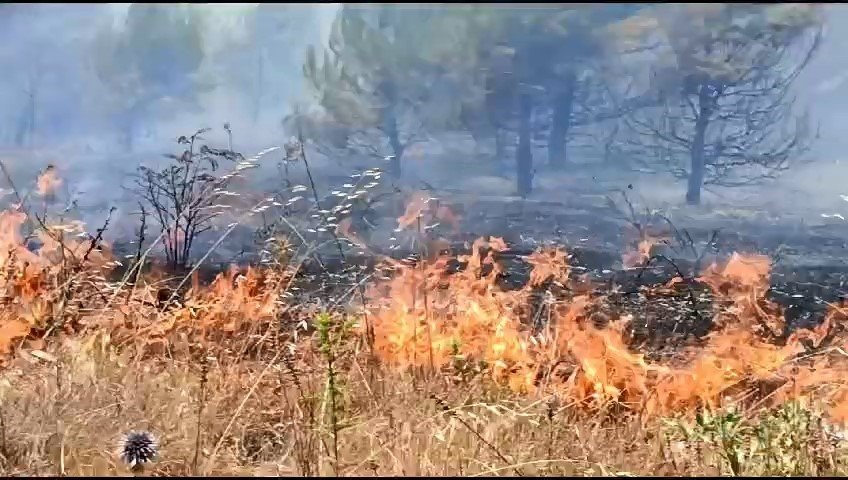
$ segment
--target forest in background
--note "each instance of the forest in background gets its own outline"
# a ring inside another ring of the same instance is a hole
[[[817,121],[795,102],[796,82],[822,44],[822,7],[811,5],[708,5],[624,4],[527,7],[476,5],[435,6],[385,5],[302,6],[269,4],[225,6],[132,4],[128,6],[4,5],[3,31],[8,43],[25,46],[0,52],[0,62],[18,66],[0,91],[6,105],[0,125],[0,143],[15,147],[35,146],[63,139],[85,139],[85,148],[128,151],[161,148],[162,139],[223,120],[243,132],[242,143],[281,142],[300,132],[326,155],[338,158],[355,155],[389,159],[388,171],[399,178],[409,147],[450,131],[470,134],[483,161],[495,163],[513,179],[515,193],[526,197],[533,190],[534,176],[587,163],[637,171],[669,173],[687,184],[686,202],[699,204],[703,185],[740,186],[775,178],[793,163],[804,160],[818,133]],[[69,37],[58,43],[55,33],[60,25]]]

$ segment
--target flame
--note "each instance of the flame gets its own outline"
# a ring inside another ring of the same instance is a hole
[[[405,229],[418,224],[420,218],[421,226],[428,226],[435,222],[442,222],[450,224],[454,231],[459,231],[459,217],[447,206],[440,203],[438,199],[431,197],[428,192],[422,191],[416,191],[411,196],[407,204],[404,214],[398,218],[398,229]]]
[[[27,262],[32,262],[36,260],[37,256],[25,248],[23,238],[20,231],[28,217],[23,212],[15,210],[8,210],[0,213],[0,267],[5,267],[15,261],[15,259]]]
[[[625,238],[630,238],[627,242],[627,247],[622,255],[622,264],[624,269],[634,268],[643,265],[651,259],[653,248],[664,241],[668,240],[668,233],[663,231],[650,231],[645,228],[641,228],[629,227],[625,232]]]
[[[115,267],[107,244],[98,241],[96,246],[86,234],[80,221],[48,226],[34,233],[41,245],[35,252],[27,248],[21,231],[27,219],[23,212],[10,210],[0,213],[0,294],[4,303],[0,313],[0,353],[8,353],[16,340],[34,333],[45,334],[57,313],[61,315],[64,329],[70,333],[99,332],[106,331],[117,344],[129,342],[138,343],[151,353],[167,345],[170,350],[179,342],[214,340],[226,345],[235,339],[245,340],[258,327],[275,326],[281,312],[279,300],[282,291],[288,284],[292,272],[249,268],[243,271],[235,268],[220,274],[207,286],[201,286],[198,278],[193,276],[191,288],[182,295],[173,294],[166,287],[169,281],[164,271],[154,270],[140,278],[141,284],[128,292],[121,305],[109,303],[110,292],[103,278],[104,269]],[[172,295],[179,300],[175,303],[169,301]]]
[[[41,244],[37,251],[31,251],[26,245],[21,231],[27,220],[27,216],[19,210],[8,210],[0,213],[0,292],[4,304],[0,314],[0,353],[6,353],[16,339],[29,335],[32,330],[45,328],[45,323],[58,313],[62,315],[71,315],[80,308],[74,297],[95,303],[79,291],[95,284],[101,268],[109,265],[111,257],[106,244],[93,245],[90,240],[81,239],[82,223],[75,222],[59,225],[48,225],[33,235]],[[65,322],[64,327],[72,329],[72,322]],[[61,303],[62,309],[53,308]]]
[[[773,344],[749,327],[763,321],[777,326],[783,322],[778,310],[765,299],[770,264],[766,256],[734,254],[721,268],[714,264],[700,280],[712,287],[717,297],[729,304],[728,312],[716,316],[717,329],[708,337],[705,346],[683,350],[677,365],[649,362],[627,344],[626,326],[632,319],[626,316],[601,329],[590,320],[590,307],[604,298],[578,295],[551,308],[550,320],[543,332],[534,332],[527,307],[533,294],[552,280],[565,284],[569,273],[566,253],[560,249],[543,249],[525,258],[533,266],[529,281],[522,290],[507,292],[495,285],[502,269],[494,260],[493,253],[507,248],[500,239],[479,239],[473,244],[471,254],[456,257],[465,269],[451,274],[447,255],[423,266],[402,266],[392,279],[372,287],[368,296],[374,301],[371,312],[375,333],[375,351],[385,363],[401,370],[413,367],[430,367],[437,371],[453,368],[456,362],[482,362],[489,378],[518,392],[535,394],[552,391],[588,408],[600,408],[613,402],[652,416],[691,411],[698,407],[718,407],[730,399],[743,399],[772,381],[780,385],[766,399],[774,403],[804,396],[813,388],[840,381],[836,364],[820,361],[809,364],[797,363],[804,350],[801,340],[811,341],[818,347],[843,315],[833,314],[816,329],[798,331],[782,345]],[[848,419],[848,392],[833,398],[832,415]]]
[[[167,344],[175,338],[195,338],[203,342],[215,341],[225,343],[232,340],[241,339],[254,329],[263,326],[273,325],[280,312],[278,300],[285,279],[276,275],[274,271],[248,268],[243,272],[232,266],[229,271],[217,275],[209,286],[201,286],[196,276],[192,280],[192,286],[185,296],[184,301],[162,318],[155,311],[135,320],[142,322],[138,331],[123,333],[145,338],[148,345]],[[115,318],[112,323],[120,323],[125,318]]]
[[[769,286],[770,259],[763,255],[743,255],[735,252],[722,268],[713,263],[699,279],[710,286],[715,295],[730,305],[715,319],[719,325],[737,325],[741,327],[753,328],[763,334],[775,334],[783,329],[783,319],[777,307],[764,299]]]
[[[657,244],[657,240],[652,238],[644,239],[638,242],[637,248],[633,251],[628,251],[622,254],[622,264],[625,269],[634,268],[644,264],[646,262],[651,258],[651,252],[653,247]]]
[[[848,388],[843,388],[835,397],[834,401],[828,412],[829,416],[835,423],[843,425],[848,425]]]
[[[848,306],[833,306],[822,324],[787,335],[781,309],[767,298],[771,265],[768,256],[734,253],[724,264],[712,264],[697,281],[709,287],[717,305],[712,331],[699,346],[683,348],[672,361],[653,361],[632,347],[628,336],[629,325],[638,319],[626,315],[601,327],[593,316],[594,307],[608,300],[584,279],[578,290],[565,249],[544,247],[523,258],[532,267],[526,284],[510,291],[499,282],[508,273],[498,260],[510,248],[502,238],[491,237],[474,240],[469,253],[461,255],[440,254],[424,258],[414,265],[388,259],[384,263],[394,274],[367,285],[368,316],[374,353],[390,370],[425,369],[457,379],[455,372],[479,369],[487,380],[524,395],[555,394],[589,411],[614,405],[640,412],[648,417],[719,407],[729,401],[766,406],[814,395],[824,396],[833,421],[848,422],[848,386],[845,382],[848,340],[844,335]],[[68,309],[56,285],[69,285],[69,276],[88,275],[75,283],[74,297],[85,301],[90,309],[105,305],[99,299],[107,288],[97,275],[112,263],[108,245],[95,249],[78,221],[48,226],[35,234],[41,246],[32,252],[22,232],[28,219],[22,211],[0,211],[0,290],[4,304],[0,314],[0,353],[7,353],[33,331],[44,330],[61,304],[63,315],[86,318],[73,328],[100,332],[106,328],[115,343],[133,342],[152,349],[183,343],[216,342],[235,352],[231,342],[260,337],[259,327],[274,332],[281,316],[296,308],[279,301],[294,272],[255,268],[232,268],[204,287],[196,275],[187,292],[168,294],[179,301],[170,302],[156,294],[167,280],[163,274],[146,274],[122,304],[86,316]],[[459,217],[424,192],[416,192],[398,222],[403,229],[422,221],[444,221],[458,227]],[[636,248],[639,262],[645,261],[659,236],[641,237]],[[350,230],[350,220],[339,222],[339,233],[364,245]],[[442,251],[447,246],[438,239],[430,244]]]
[[[39,195],[43,197],[49,197],[55,195],[56,190],[61,186],[62,182],[58,175],[54,166],[50,165],[38,176],[36,183],[36,190]]]
[[[349,216],[339,221],[336,227],[336,234],[341,237],[345,238],[358,247],[365,249],[367,249],[366,241],[365,243],[361,238],[352,231],[352,220]]]

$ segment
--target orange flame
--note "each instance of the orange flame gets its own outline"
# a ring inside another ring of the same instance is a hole
[[[398,229],[404,229],[417,224],[420,218],[423,226],[428,226],[433,222],[444,222],[450,224],[454,231],[459,231],[459,217],[448,207],[444,205],[424,191],[418,191],[413,193],[406,207],[404,214],[398,218]]]
[[[363,249],[367,249],[366,243],[355,234],[352,230],[352,219],[349,217],[347,217],[338,222],[336,229],[336,234],[350,241],[355,245]]]
[[[598,409],[614,403],[649,416],[691,411],[699,407],[717,407],[729,400],[764,405],[812,395],[825,395],[832,420],[848,423],[848,387],[843,379],[848,355],[838,354],[848,343],[844,335],[848,308],[834,305],[821,325],[786,336],[781,309],[767,298],[770,267],[768,256],[735,254],[723,265],[712,264],[698,280],[709,287],[720,308],[714,316],[714,328],[700,346],[683,349],[673,363],[651,361],[630,346],[627,331],[633,317],[624,316],[604,327],[596,325],[591,311],[606,297],[553,286],[574,287],[566,250],[543,248],[524,258],[532,268],[526,285],[515,290],[502,289],[498,281],[507,273],[497,259],[509,248],[501,238],[476,239],[468,255],[439,255],[413,266],[386,260],[396,274],[368,286],[369,316],[376,355],[388,366],[401,370],[419,366],[446,373],[477,363],[488,380],[528,395],[555,393],[584,408]],[[290,279],[289,272],[249,268],[243,271],[233,268],[204,288],[195,277],[191,289],[168,311],[155,304],[152,286],[107,313],[89,328],[111,327],[118,337],[153,344],[193,336],[225,343],[234,338],[250,337],[258,326],[274,325],[289,306],[280,306],[280,295]],[[86,269],[109,265],[109,249],[91,249],[90,241],[80,237],[82,224],[53,225],[37,234],[42,247],[30,252],[21,232],[27,218],[21,211],[0,212],[0,287],[4,303],[0,316],[0,353],[7,353],[17,340],[41,327],[56,305],[50,293],[69,264],[87,257]],[[419,218],[458,224],[458,216],[421,191],[413,196],[403,216],[398,219],[401,229],[416,223]],[[645,262],[657,238],[641,238],[637,247],[638,261]],[[339,232],[363,244],[344,221],[339,223]]]
[[[630,350],[625,334],[630,317],[625,317],[605,328],[599,328],[589,319],[589,306],[604,299],[581,295],[551,307],[550,322],[543,333],[533,332],[526,308],[533,293],[552,279],[565,283],[568,274],[567,255],[561,250],[541,250],[527,257],[533,268],[527,285],[519,291],[505,292],[494,284],[502,270],[491,254],[505,247],[500,240],[477,240],[470,255],[456,257],[466,268],[454,274],[448,272],[449,258],[443,257],[423,268],[403,266],[395,277],[372,288],[368,295],[376,302],[372,309],[376,351],[383,361],[400,369],[430,366],[437,370],[449,368],[458,361],[483,362],[490,378],[517,391],[531,393],[551,390],[593,409],[614,402],[655,416],[684,411],[701,406],[718,407],[729,397],[743,398],[763,382],[777,382],[782,385],[770,395],[772,403],[804,395],[813,386],[835,381],[834,368],[800,366],[794,362],[803,351],[802,338],[820,344],[835,320],[831,319],[813,330],[795,334],[782,345],[773,345],[750,329],[754,317],[776,324],[782,321],[765,298],[769,266],[767,257],[735,255],[721,268],[712,265],[702,280],[713,287],[718,296],[730,302],[729,313],[718,315],[718,329],[708,337],[705,347],[682,351],[683,364],[675,366],[648,362],[643,355]],[[834,405],[833,415],[848,416],[848,394]]]
[[[38,176],[36,184],[36,190],[39,195],[43,197],[48,197],[54,195],[57,189],[61,186],[62,182],[58,175],[54,166],[50,165]]]
[[[651,238],[639,241],[637,247],[634,251],[628,251],[622,254],[622,264],[625,269],[628,269],[640,266],[646,262],[651,258],[651,253],[652,249],[657,243],[656,239]]]

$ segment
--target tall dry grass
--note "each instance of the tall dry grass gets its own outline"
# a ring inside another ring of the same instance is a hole
[[[626,349],[621,322],[607,329],[592,326],[581,308],[589,299],[570,298],[548,314],[549,337],[536,336],[521,322],[532,291],[502,292],[482,273],[485,267],[498,271],[490,254],[474,253],[461,259],[470,265],[463,274],[448,277],[445,257],[421,268],[410,267],[370,290],[371,311],[330,311],[279,300],[292,284],[297,265],[224,272],[209,286],[189,277],[165,299],[158,295],[161,277],[128,273],[118,281],[107,279],[108,247],[70,240],[45,224],[39,252],[26,248],[20,229],[30,217],[19,211],[1,217],[4,308],[0,314],[0,334],[8,354],[0,371],[0,473],[11,475],[138,475],[118,460],[119,438],[129,430],[147,430],[159,437],[159,458],[140,473],[156,475],[417,475],[837,475],[846,473],[845,437],[839,422],[845,418],[840,343],[799,357],[802,340],[818,348],[846,317],[836,308],[822,329],[790,337],[783,346],[767,344],[755,330],[777,319],[763,298],[768,263],[741,263],[738,256],[722,268],[713,267],[703,279],[730,305],[715,317],[721,333],[701,351],[690,351],[686,366],[653,365]],[[567,256],[557,250],[531,255],[533,289],[567,279]],[[485,241],[491,250],[507,248],[500,240]]]
[[[250,360],[226,367],[211,366],[200,422],[195,418],[201,401],[201,371],[195,363],[173,359],[136,361],[129,350],[123,352],[96,342],[69,342],[48,361],[22,356],[3,378],[2,472],[8,475],[129,475],[127,468],[119,463],[114,450],[121,433],[134,428],[148,429],[161,437],[160,459],[146,472],[155,475],[459,475],[706,475],[731,473],[726,441],[744,444],[738,460],[741,475],[838,475],[846,473],[844,446],[820,425],[798,427],[797,418],[776,413],[769,418],[750,420],[752,431],[729,432],[728,438],[710,439],[706,428],[685,438],[675,433],[682,428],[659,419],[646,424],[635,415],[598,412],[592,416],[549,399],[528,399],[511,394],[481,379],[452,384],[442,377],[418,378],[375,371],[353,360],[339,373],[337,455],[333,451],[325,371],[293,372],[284,363],[264,364]],[[199,469],[193,468],[199,426]],[[759,423],[768,421],[769,428],[756,432]]]

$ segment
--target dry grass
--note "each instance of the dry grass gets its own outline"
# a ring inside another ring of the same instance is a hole
[[[159,438],[159,456],[141,473],[156,475],[303,475],[307,476],[406,475],[838,475],[848,473],[842,423],[848,416],[843,352],[846,312],[835,306],[824,326],[792,335],[781,345],[768,344],[768,332],[780,331],[779,316],[764,298],[769,266],[766,258],[734,256],[723,268],[712,266],[703,278],[728,307],[715,315],[717,332],[700,349],[682,352],[682,365],[653,364],[627,348],[621,319],[609,328],[592,327],[586,308],[593,300],[584,295],[563,299],[547,313],[546,333],[532,334],[526,322],[532,291],[568,283],[567,255],[551,249],[527,257],[534,269],[527,288],[513,292],[498,291],[484,267],[498,271],[490,251],[507,248],[501,239],[479,240],[464,272],[446,276],[446,258],[418,267],[399,267],[401,272],[369,289],[368,315],[323,311],[279,302],[293,279],[291,266],[224,273],[207,287],[187,278],[190,289],[158,302],[156,275],[128,275],[119,283],[106,281],[99,269],[108,264],[109,250],[44,232],[38,253],[25,249],[19,231],[27,217],[20,212],[0,216],[3,309],[0,313],[0,344],[10,352],[0,370],[0,473],[11,475],[138,475],[118,460],[119,437],[131,430],[147,430]]]
[[[198,474],[211,475],[619,475],[703,475],[720,473],[714,465],[725,464],[722,447],[703,440],[673,440],[661,421],[644,424],[634,415],[593,414],[589,415],[549,401],[516,397],[480,380],[451,385],[443,378],[418,379],[379,372],[357,363],[348,364],[340,378],[338,460],[333,456],[328,422],[325,377],[321,372],[296,374],[299,388],[284,363],[266,364],[248,361],[228,367],[210,366],[202,418]],[[135,427],[155,432],[161,439],[160,460],[147,472],[156,475],[191,475],[193,467],[202,368],[177,360],[134,361],[130,352],[92,343],[71,342],[55,355],[55,362],[20,357],[3,379],[3,473],[9,475],[128,475],[126,467],[116,462],[115,448],[119,434]],[[806,444],[784,446],[796,449],[779,452],[787,457],[815,456],[801,474],[846,474],[839,447],[828,443],[809,450]],[[783,474],[782,465],[765,466],[761,458],[765,449],[743,454],[746,474]]]

